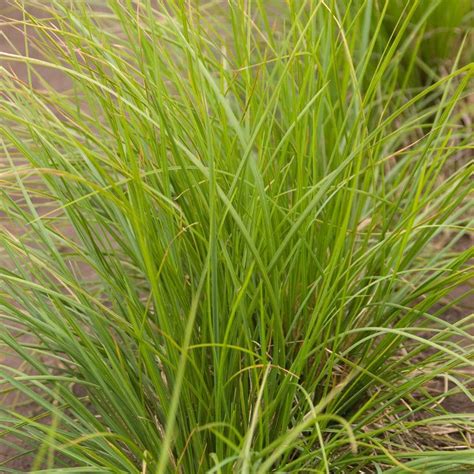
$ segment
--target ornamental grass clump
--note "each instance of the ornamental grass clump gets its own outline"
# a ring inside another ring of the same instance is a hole
[[[132,473],[401,472],[468,472],[474,470],[473,414],[450,408],[444,401],[455,395],[472,402],[473,318],[460,309],[471,292],[473,249],[464,243],[472,231],[472,95],[472,37],[467,27],[472,16],[462,2],[429,1],[342,0],[185,2],[176,0],[31,1],[14,3],[19,13],[9,25],[28,33],[21,51],[1,52],[0,137],[0,309],[2,350],[18,362],[1,365],[0,445],[11,453],[3,461],[1,472],[17,472],[11,464],[23,458],[32,472]],[[451,54],[431,63],[426,60],[432,34],[449,36]],[[458,20],[446,31],[435,31],[444,11]],[[61,77],[64,88],[53,87],[44,77],[53,72]],[[26,73],[20,78],[15,71],[20,63]]]

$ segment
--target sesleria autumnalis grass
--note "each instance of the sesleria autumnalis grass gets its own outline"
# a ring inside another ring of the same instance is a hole
[[[469,14],[459,2],[456,24],[450,24],[451,58],[441,68],[425,59],[426,39],[443,14],[445,2],[356,0],[250,1],[207,2],[109,0],[105,2],[52,0],[17,2],[23,18],[14,25],[30,30],[27,54],[0,52],[2,64],[27,64],[27,79],[20,81],[8,67],[2,68],[0,108],[1,198],[0,315],[5,326],[0,341],[23,362],[17,367],[1,366],[2,392],[11,402],[0,409],[0,445],[16,450],[14,458],[31,458],[31,472],[145,473],[388,472],[472,472],[472,414],[449,412],[441,402],[457,392],[472,400],[473,318],[467,315],[453,322],[444,317],[473,292],[469,289],[450,297],[454,289],[467,288],[472,277],[472,249],[460,250],[459,241],[472,230],[472,161],[472,97],[471,37],[466,27]],[[49,68],[68,78],[70,89],[58,92],[40,77],[39,68]],[[31,416],[20,408],[30,400],[37,409]],[[446,381],[441,392],[432,388],[438,380]],[[15,472],[5,460],[1,471]]]

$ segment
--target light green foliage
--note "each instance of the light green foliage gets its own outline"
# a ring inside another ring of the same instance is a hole
[[[429,67],[435,66],[437,67],[449,65],[455,60],[456,53],[463,36],[468,35],[471,46],[465,50],[467,61],[472,60],[473,52],[472,43],[474,39],[472,35],[472,25],[474,21],[474,3],[470,0],[420,0],[414,13],[411,27],[415,30],[419,27],[419,33],[414,35],[412,46],[416,48],[416,60],[424,73],[429,76]],[[390,28],[395,28],[400,16],[409,9],[412,3],[404,0],[392,0],[388,2],[387,17],[387,24],[390,32]],[[380,8],[385,2],[375,2]]]
[[[42,57],[0,53],[2,61],[27,63],[31,81],[20,82],[6,69],[1,70],[0,132],[3,229],[0,233],[0,315],[5,324],[0,340],[25,362],[17,369],[1,366],[3,393],[23,393],[22,398],[0,409],[0,444],[7,445],[16,434],[19,457],[34,454],[33,470],[98,473],[231,472],[456,472],[473,470],[474,454],[463,432],[474,428],[470,415],[449,412],[441,402],[448,394],[469,394],[473,317],[445,318],[470,294],[467,290],[448,296],[472,277],[472,249],[460,250],[460,241],[472,228],[471,179],[472,132],[465,118],[470,116],[473,66],[464,59],[471,44],[459,34],[446,74],[427,64],[429,81],[412,84],[421,39],[430,32],[432,17],[419,13],[426,1],[404,1],[393,28],[393,3],[373,0],[237,1],[222,2],[109,0],[93,12],[85,1],[38,1],[43,13],[24,17],[36,32],[29,48],[42,50]],[[68,76],[68,91],[56,91],[36,74],[40,65]],[[26,416],[19,405],[31,399],[38,409]],[[34,340],[11,337],[19,331],[35,335]],[[445,380],[447,393],[432,388]]]

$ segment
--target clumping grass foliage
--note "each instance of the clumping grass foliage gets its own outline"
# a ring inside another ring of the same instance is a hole
[[[448,318],[468,294],[474,251],[459,244],[472,227],[472,119],[471,7],[470,0],[229,0],[225,1],[145,0],[32,0],[9,3],[20,12],[10,24],[28,33],[25,52],[0,52],[0,185],[0,308],[2,353],[15,354],[20,363],[1,366],[0,446],[14,452],[0,467],[2,472],[15,472],[11,458],[31,459],[31,472],[129,473],[406,472],[473,472],[474,455],[469,436],[474,428],[472,414],[451,412],[442,401],[456,393],[472,399],[473,317]],[[45,71],[65,76],[62,91],[47,83]],[[14,65],[23,64],[27,78],[17,78]],[[434,43],[449,48],[435,57]]]

